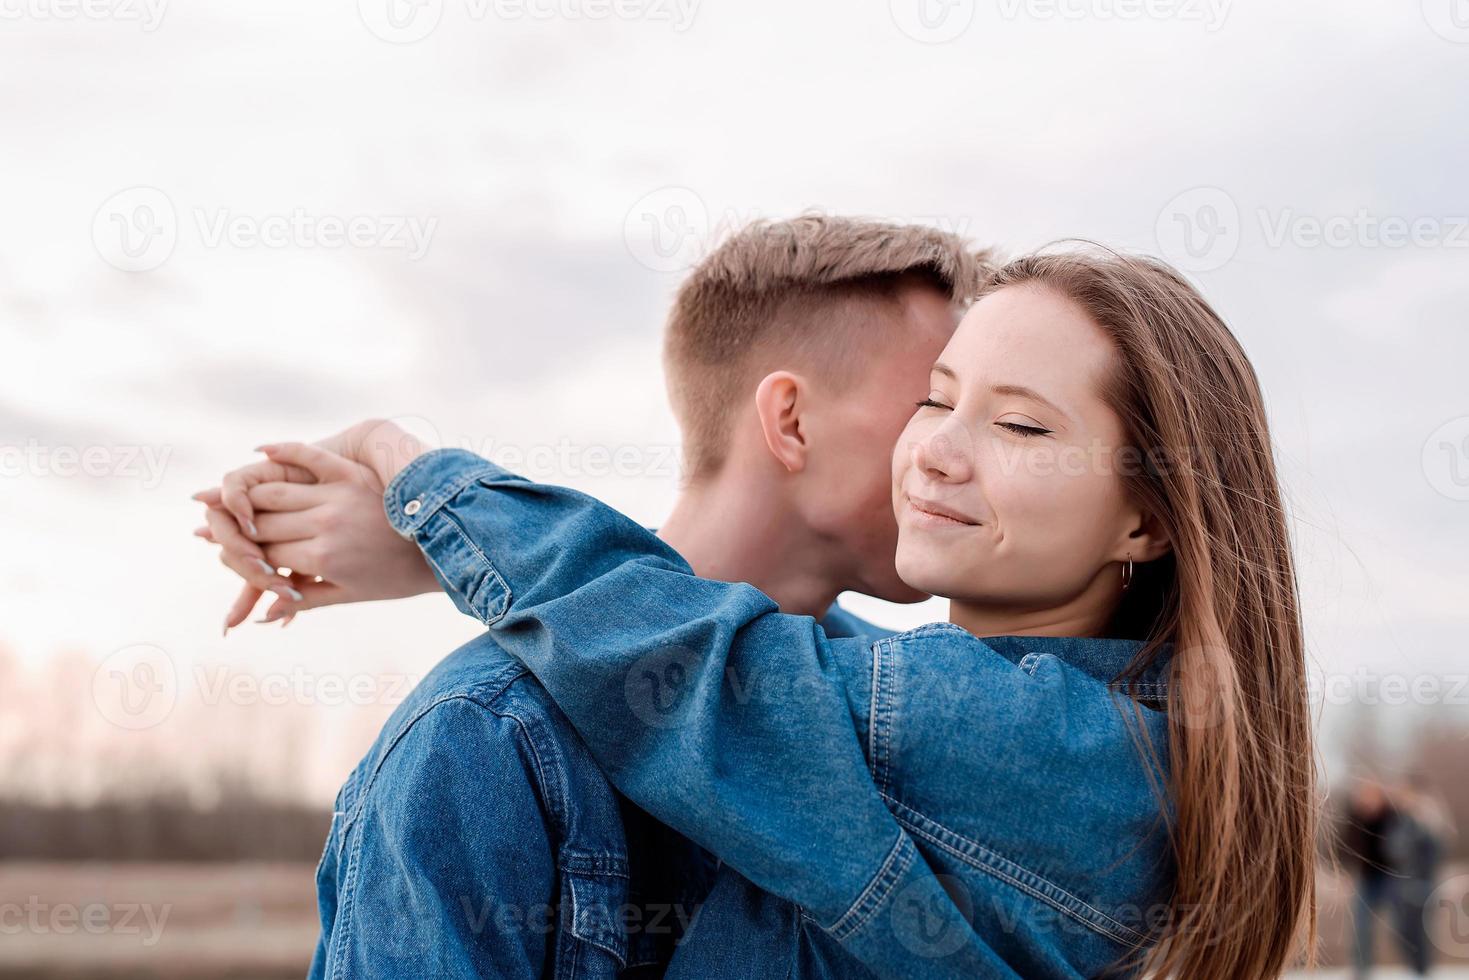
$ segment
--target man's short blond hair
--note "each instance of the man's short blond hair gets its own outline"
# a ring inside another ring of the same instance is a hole
[[[665,370],[671,403],[683,432],[686,477],[712,475],[724,461],[736,412],[746,405],[758,379],[781,367],[818,366],[835,381],[860,364],[860,353],[871,353],[873,341],[902,344],[903,337],[874,334],[870,328],[891,323],[905,290],[915,285],[933,288],[958,306],[971,300],[990,266],[988,250],[974,250],[963,237],[929,227],[811,214],[787,221],[754,223],[728,239],[699,264],[680,287],[669,318],[664,343]]]

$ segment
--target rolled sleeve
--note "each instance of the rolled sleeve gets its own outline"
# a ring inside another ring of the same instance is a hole
[[[461,523],[445,510],[445,505],[468,487],[481,483],[526,482],[521,478],[468,451],[450,449],[430,452],[416,458],[394,478],[383,494],[386,515],[392,527],[400,535],[418,544],[443,589],[463,612],[491,627],[509,612],[512,597],[509,586]]]
[[[399,535],[410,539],[451,499],[465,487],[483,478],[498,480],[521,480],[494,463],[465,450],[441,449],[420,455],[399,472],[385,490],[384,503],[387,519]]]

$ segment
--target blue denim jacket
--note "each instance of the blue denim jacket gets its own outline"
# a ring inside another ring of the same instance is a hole
[[[709,887],[713,869],[704,853],[615,794],[582,743],[533,677],[487,634],[461,647],[439,664],[395,711],[372,748],[340,789],[316,879],[322,931],[310,973],[312,978],[501,977],[594,980],[659,976]]]
[[[374,978],[412,975],[629,980],[662,976],[710,891],[716,868],[708,855],[615,793],[573,729],[534,677],[487,633],[452,653],[425,677],[385,725],[376,742],[340,790],[316,879],[322,929],[311,973],[312,978]],[[717,940],[729,931],[716,923],[685,945],[672,977],[711,979],[733,961]],[[715,923],[743,915],[720,911],[732,896],[743,904],[748,883],[725,867],[712,906]],[[823,624],[834,636],[884,632],[834,606]]]
[[[537,675],[618,789],[653,815],[721,857],[755,886],[798,905],[802,928],[791,930],[776,976],[861,976],[857,963],[881,977],[1094,976],[1147,946],[1172,884],[1172,868],[1157,787],[1167,784],[1166,657],[1156,660],[1126,698],[1113,683],[1142,647],[1135,641],[1036,637],[976,638],[949,623],[876,640],[828,638],[811,617],[784,615],[756,588],[696,578],[678,555],[636,523],[583,494],[527,482],[467,452],[443,451],[417,459],[388,487],[384,502],[394,527],[420,544],[450,596]],[[743,928],[763,929],[769,905],[751,901]],[[1146,758],[1138,746],[1143,733],[1156,751]]]

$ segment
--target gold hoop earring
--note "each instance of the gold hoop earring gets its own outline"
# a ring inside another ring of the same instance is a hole
[[[1122,589],[1124,592],[1128,590],[1132,584],[1134,572],[1134,565],[1131,555],[1129,554],[1126,565],[1123,570],[1123,574]]]

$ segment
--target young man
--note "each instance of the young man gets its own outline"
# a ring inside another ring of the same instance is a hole
[[[768,923],[772,931],[807,927],[800,917],[723,868],[699,927],[668,961],[713,876],[701,852],[618,797],[539,684],[488,635],[451,654],[395,713],[376,744],[342,789],[318,877],[323,929],[312,976],[347,977],[417,974],[583,977],[656,974],[667,964],[674,976],[749,975],[745,964],[760,963],[761,932],[746,930],[732,949],[728,932],[702,924],[721,915]],[[892,561],[896,538],[886,460],[870,447],[895,443],[983,270],[983,259],[957,237],[922,228],[812,216],[749,228],[713,252],[682,285],[669,320],[664,359],[669,394],[684,436],[686,486],[659,534],[701,577],[752,583],[789,612],[821,618],[829,634],[881,633],[832,606],[839,592],[853,590],[904,603],[924,598],[898,580]],[[324,445],[357,462],[321,450],[293,465],[271,462],[235,471],[212,496],[207,536],[225,546],[223,560],[249,583],[226,624],[241,622],[264,589],[280,595],[269,619],[324,604],[415,594],[440,587],[417,546],[396,536],[384,515],[372,444],[385,430],[367,425]],[[658,695],[629,692],[632,702],[656,713]],[[291,581],[272,573],[289,566]]]

